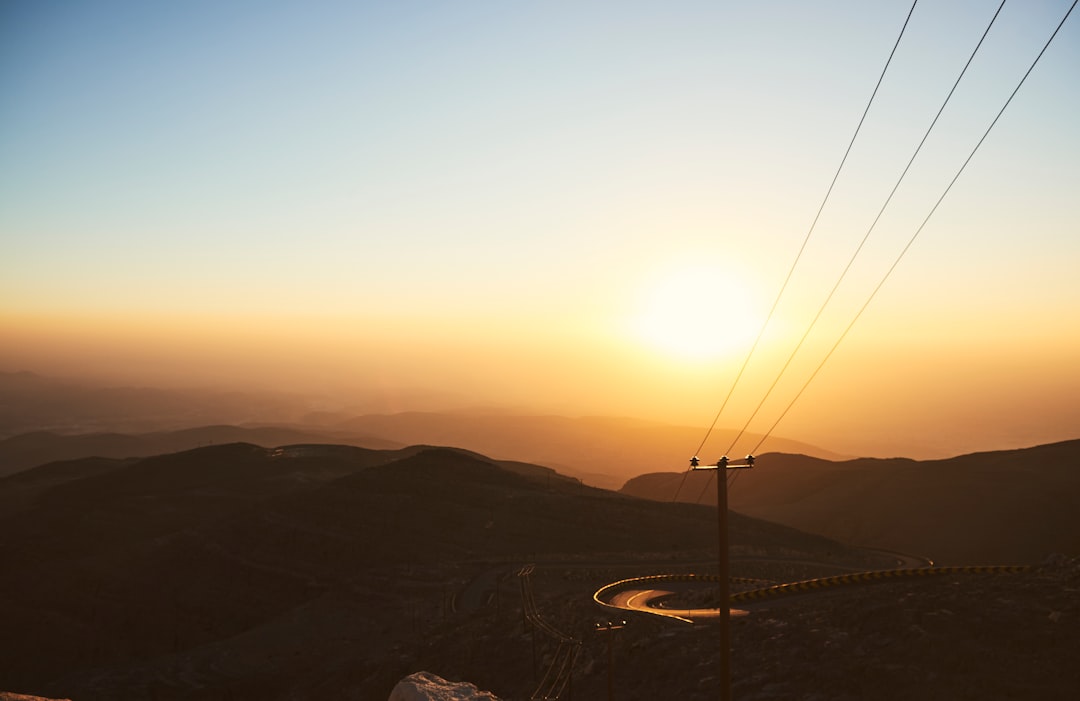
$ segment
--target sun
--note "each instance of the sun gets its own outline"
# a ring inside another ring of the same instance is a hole
[[[661,273],[645,284],[637,309],[631,320],[631,329],[634,336],[652,350],[674,358],[701,361],[725,357],[749,347],[759,330],[764,318],[752,289],[741,277],[724,269],[701,263],[694,263]]]

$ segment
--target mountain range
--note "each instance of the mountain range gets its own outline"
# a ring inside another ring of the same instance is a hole
[[[593,631],[603,614],[591,602],[591,592],[614,580],[659,572],[710,572],[716,551],[715,509],[707,505],[651,500],[592,487],[540,465],[491,459],[468,450],[422,446],[385,450],[311,443],[270,447],[231,442],[143,458],[88,457],[39,465],[0,479],[0,679],[6,690],[72,699],[383,699],[402,677],[425,668],[515,698],[527,696],[557,644],[524,621],[522,572],[533,572],[537,608],[552,626],[579,641],[575,694],[597,699],[604,693],[606,642]],[[894,700],[935,687],[948,699],[972,683],[971,673],[1017,685],[994,676],[1001,666],[977,661],[1008,656],[1013,671],[1026,670],[1039,678],[1040,698],[1057,698],[1074,683],[1061,658],[1080,619],[1075,600],[1064,593],[1080,572],[1070,564],[1062,573],[1018,580],[898,584],[758,612],[734,625],[739,647],[786,669],[784,693],[797,698],[824,684]],[[728,536],[732,574],[761,584],[896,566],[896,556],[732,512]],[[615,646],[622,658],[649,651],[625,671],[649,697],[709,698],[707,670],[716,648],[707,626],[683,629],[650,620],[636,620]],[[759,474],[800,477],[787,496],[812,495],[814,489],[843,484],[847,472],[877,471],[886,493],[897,469],[920,469],[908,460],[855,467],[796,456],[767,455],[731,489],[734,497]],[[1016,465],[1055,464],[1065,473],[1075,444],[1032,449],[1019,464],[1013,454],[970,457],[971,468],[994,474]],[[736,650],[737,687],[763,695],[777,683],[752,671],[765,667]],[[819,659],[813,639],[824,630],[841,658]],[[900,684],[887,676],[898,658],[919,671]],[[997,615],[980,603],[984,597],[1009,602],[1007,624]],[[965,523],[968,541],[977,543],[986,523]],[[926,646],[928,629],[948,648]],[[1055,482],[1061,501],[1076,499]],[[915,649],[950,662],[942,667]],[[1034,522],[1042,511],[1025,511]]]
[[[365,411],[362,403],[348,411],[311,410],[311,400],[280,393],[250,393],[84,385],[25,372],[0,374],[0,476],[54,460],[88,456],[115,457],[145,456],[230,441],[252,442],[266,447],[298,442],[344,443],[373,448],[392,448],[418,444],[462,446],[498,459],[521,460],[545,465],[595,486],[617,489],[628,479],[641,473],[681,468],[702,437],[703,429],[621,417],[569,417],[486,409],[384,413]],[[847,456],[780,436],[769,439],[772,450],[836,459]],[[720,428],[712,434],[717,442],[732,441],[736,432]]]
[[[656,503],[589,487],[539,466],[492,460],[468,451],[420,446],[388,451],[329,445],[302,445],[270,449],[238,442],[140,459],[88,458],[47,464],[0,479],[0,629],[8,631],[0,648],[0,676],[8,690],[78,699],[215,698],[284,698],[296,688],[310,694],[331,684],[355,690],[354,698],[383,698],[404,673],[400,651],[432,635],[446,635],[450,619],[507,615],[517,583],[504,581],[523,562],[556,563],[556,572],[581,570],[598,582],[617,577],[618,567],[710,561],[715,547],[715,515],[707,506]],[[874,558],[829,540],[737,515],[730,535],[735,550],[856,566]],[[523,675],[524,646],[516,644],[509,665]]]
[[[487,411],[353,415],[319,412],[293,422],[203,425],[184,399],[169,410],[172,394],[119,393],[114,410],[88,422],[64,411],[78,405],[92,418],[95,398],[71,405],[69,387],[28,413],[50,421],[22,421],[18,397],[35,395],[42,378],[2,376],[0,386],[23,383],[26,393],[0,393],[0,544],[0,689],[82,701],[101,699],[384,699],[399,679],[420,669],[475,683],[506,698],[527,698],[560,645],[542,631],[557,628],[578,642],[573,693],[584,698],[603,698],[610,653],[621,660],[622,697],[709,699],[717,654],[710,626],[677,627],[638,616],[611,641],[594,627],[608,615],[591,602],[592,591],[619,579],[657,573],[716,572],[715,487],[704,473],[682,472],[687,448],[701,440],[697,430],[626,419],[529,416]],[[886,583],[764,604],[734,622],[733,681],[739,698],[957,698],[981,688],[981,697],[1071,699],[1080,681],[1071,660],[1080,642],[1080,515],[1080,440],[1019,450],[971,454],[943,460],[850,459],[804,444],[759,456],[755,468],[731,473],[729,547],[732,574],[755,586],[897,566],[897,551],[947,564],[1036,564],[1035,573],[1008,578],[955,576]],[[522,603],[530,581],[547,626],[531,627]],[[150,411],[126,422],[133,397]]]

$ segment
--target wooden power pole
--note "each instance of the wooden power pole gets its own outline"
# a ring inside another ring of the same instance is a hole
[[[748,456],[742,464],[731,464],[727,456],[722,457],[714,466],[701,466],[696,455],[690,462],[692,470],[716,470],[718,522],[718,587],[720,614],[718,618],[720,627],[720,701],[731,701],[731,680],[730,659],[731,645],[730,622],[730,584],[728,531],[727,470],[752,468],[754,464],[754,456]]]

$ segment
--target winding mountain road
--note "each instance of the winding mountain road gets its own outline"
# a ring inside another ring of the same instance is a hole
[[[653,575],[618,581],[603,587],[594,594],[594,601],[604,608],[639,612],[693,623],[697,621],[721,617],[724,608],[672,609],[663,607],[662,600],[680,592],[700,590],[712,585],[717,581],[715,576],[684,575]],[[734,594],[730,599],[731,603],[750,604],[762,599],[809,593],[836,586],[862,585],[901,578],[965,574],[1017,574],[1031,571],[1036,568],[1025,565],[1007,565],[1001,566],[923,567],[868,571],[781,584]],[[746,615],[746,611],[729,608],[730,616]]]
[[[614,594],[608,603],[613,607],[629,611],[635,611],[690,622],[719,618],[722,610],[718,608],[684,609],[671,609],[657,606],[665,599],[682,591],[701,587],[682,583],[671,582],[665,584],[664,588],[625,589]],[[733,608],[728,612],[731,617],[746,615],[747,611]]]

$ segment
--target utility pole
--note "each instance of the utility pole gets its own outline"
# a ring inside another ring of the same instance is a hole
[[[716,470],[718,522],[718,587],[720,614],[718,618],[720,626],[720,701],[731,701],[731,682],[730,659],[731,644],[730,629],[730,588],[728,532],[727,478],[727,469],[745,469],[752,468],[754,464],[754,457],[748,454],[744,463],[732,464],[727,456],[721,457],[714,466],[701,466],[698,456],[691,457],[690,464],[692,470]]]
[[[613,701],[614,697],[614,667],[613,644],[613,632],[626,626],[626,620],[616,623],[609,621],[606,625],[598,623],[596,625],[597,632],[604,632],[608,633],[607,637],[608,647],[608,701]]]

